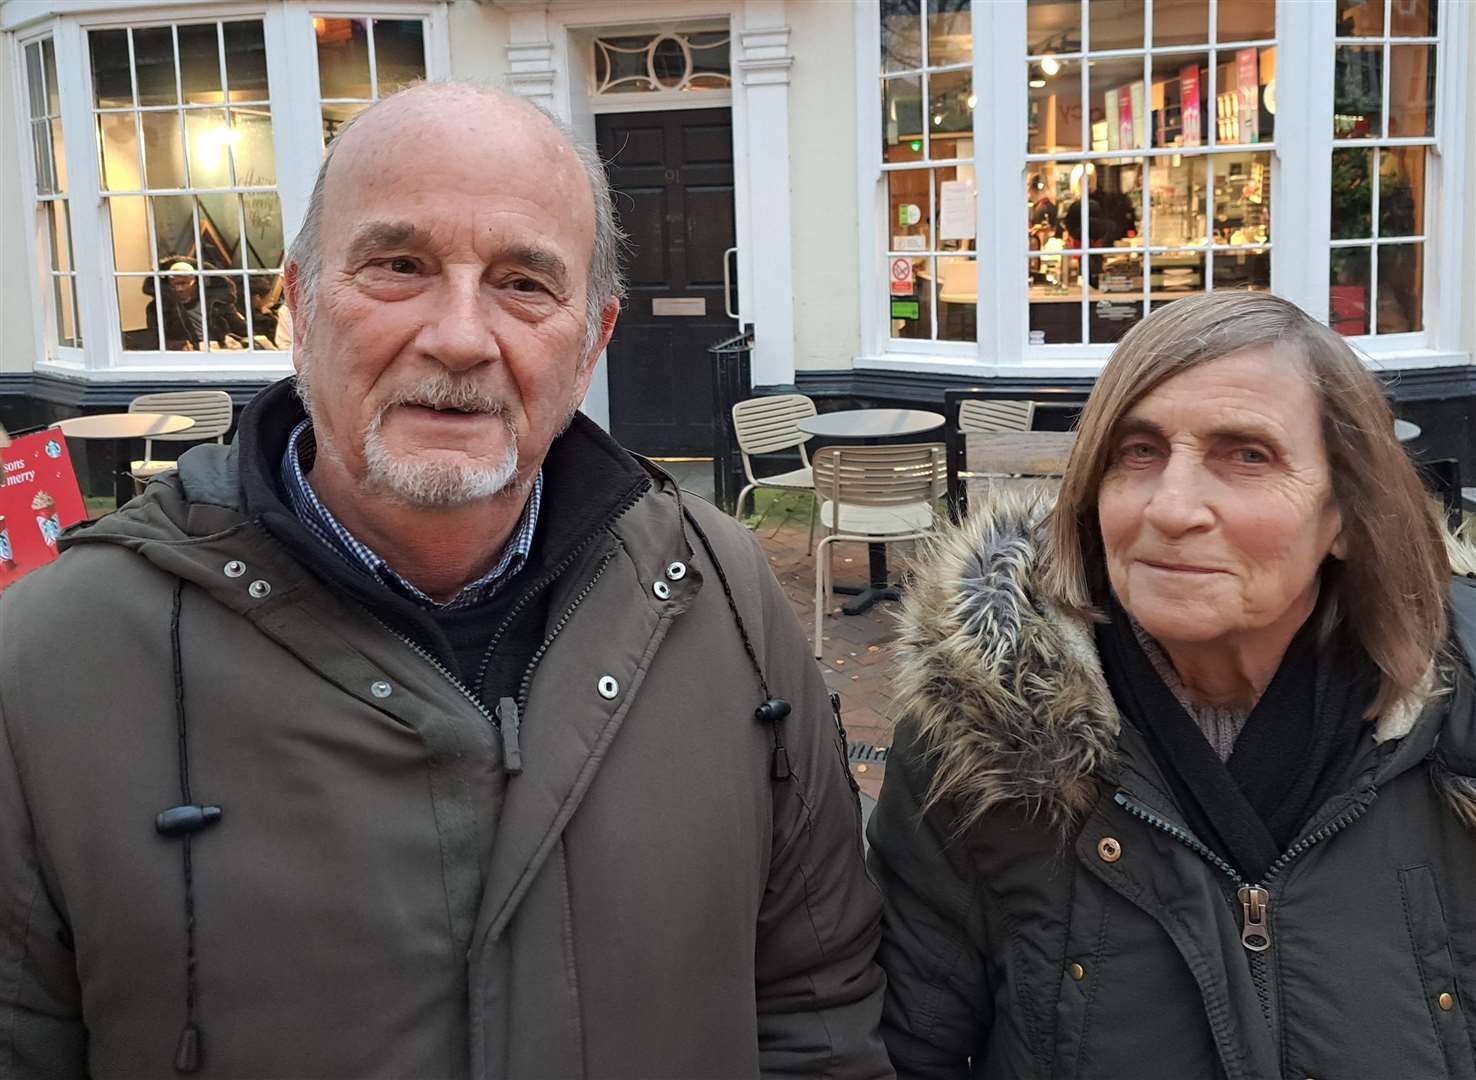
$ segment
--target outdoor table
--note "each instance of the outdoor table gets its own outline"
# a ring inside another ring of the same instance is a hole
[[[114,476],[116,504],[120,507],[133,496],[133,482],[126,469],[119,468],[118,442],[128,440],[144,439],[186,431],[195,425],[195,420],[187,416],[146,412],[89,414],[60,420],[50,425],[69,438],[106,441],[111,444],[110,470]]]
[[[832,441],[873,445],[919,435],[942,427],[946,419],[940,414],[923,410],[893,409],[860,409],[836,411],[805,418],[797,423],[802,432]],[[900,592],[890,585],[885,543],[870,543],[869,548],[869,586],[863,589],[850,586],[834,586],[833,592],[854,597],[841,608],[846,615],[861,615],[882,599],[900,600]]]
[[[1412,422],[1396,419],[1394,423],[1394,429],[1397,441],[1408,442],[1417,438],[1421,435],[1422,429]]]

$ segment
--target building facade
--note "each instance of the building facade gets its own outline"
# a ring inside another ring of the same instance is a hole
[[[1466,0],[403,0],[5,0],[0,6],[0,419],[15,428],[83,410],[115,409],[146,389],[218,385],[241,399],[291,369],[291,320],[281,302],[281,252],[301,220],[326,141],[364,106],[416,79],[463,78],[505,87],[553,109],[603,153],[631,243],[629,303],[585,408],[635,448],[658,455],[699,455],[712,448],[714,404],[708,344],[752,328],[751,382],[851,401],[930,402],[954,385],[1086,391],[1117,340],[1152,308],[1207,289],[1273,289],[1344,332],[1387,382],[1400,412],[1426,427],[1426,456],[1455,458],[1476,474],[1476,137],[1476,5]]]

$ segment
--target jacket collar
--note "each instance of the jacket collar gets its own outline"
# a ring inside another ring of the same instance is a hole
[[[1112,782],[1125,767],[1150,776],[1155,772],[1127,735],[1102,673],[1090,623],[1047,600],[1040,589],[1043,531],[1052,495],[1038,488],[1028,492],[996,492],[963,523],[939,536],[904,600],[898,645],[897,705],[900,715],[911,717],[934,768],[928,803],[950,802],[962,831],[995,808],[1011,803],[1059,828],[1078,820],[1096,798],[1098,781]],[[1417,764],[1437,743],[1439,763],[1452,780],[1439,786],[1459,815],[1476,829],[1476,724],[1468,695],[1452,694],[1433,679],[1381,720],[1375,737],[1393,744],[1377,779]],[[1457,584],[1452,591],[1452,633],[1476,668],[1476,585]]]

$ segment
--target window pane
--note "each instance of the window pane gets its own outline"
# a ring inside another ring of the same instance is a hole
[[[1372,149],[1335,149],[1332,154],[1331,235],[1333,239],[1352,239],[1372,236]]]
[[[1378,275],[1377,334],[1416,332],[1423,329],[1422,308],[1423,243],[1378,246]]]
[[[62,121],[58,117],[49,121],[51,157],[55,182],[55,188],[58,193],[66,193],[68,189],[68,181]]]
[[[422,21],[417,20],[376,20],[374,30],[376,68],[379,94],[382,98],[425,76],[426,71]]]
[[[372,100],[370,81],[367,19],[315,19],[321,97],[325,99],[347,98],[363,100]]]
[[[973,258],[954,257],[937,259],[939,276],[938,299],[938,340],[974,342],[977,338],[976,322],[978,262]]]
[[[1082,40],[1081,3],[1077,0],[1027,0],[1027,46],[1029,55],[1041,55],[1080,51]]]
[[[220,109],[190,110],[185,113],[185,128],[188,151],[190,184],[196,188],[225,187],[231,184],[228,146],[231,133],[227,129],[225,111]]]
[[[276,185],[275,158],[270,113],[265,110],[259,112],[233,109],[230,116],[232,128],[229,142],[234,160],[236,183],[241,186],[272,186]]]
[[[177,28],[182,87],[185,102],[195,104],[220,104],[224,100],[221,82],[218,32],[217,23],[182,25]]]
[[[133,104],[132,85],[129,65],[128,32],[124,30],[89,31],[88,37],[96,105],[101,108],[129,106]]]
[[[52,156],[49,144],[48,122],[44,120],[31,121],[31,130],[36,186],[38,194],[46,195],[56,193],[56,180],[52,168]]]
[[[1425,184],[1424,177],[1426,148],[1421,146],[1380,149],[1379,218],[1379,237],[1413,236],[1424,235],[1423,209]]]
[[[190,195],[153,197],[152,203],[159,269],[166,270],[176,259],[191,258],[197,249],[194,216],[195,200]]]
[[[1107,343],[1119,341],[1143,315],[1142,288],[1143,284],[1142,255],[1089,255],[1090,283],[1094,291],[1089,307],[1089,340],[1094,343]]]
[[[1270,154],[1249,155],[1233,154],[1214,157],[1214,230],[1216,242],[1234,244],[1263,244],[1270,241]]]
[[[170,26],[133,30],[134,59],[140,105],[168,105],[178,103],[173,36]]]
[[[149,277],[121,277],[117,278],[117,287],[122,345],[125,351],[153,351],[161,348],[155,302],[156,279]]]
[[[1330,262],[1329,325],[1338,332],[1348,336],[1368,334],[1368,297],[1371,279],[1371,252],[1368,247],[1332,249]]]
[[[69,276],[55,274],[53,278],[54,290],[54,300],[56,311],[58,345],[76,348],[81,345],[80,335],[78,331],[73,279]]]
[[[1112,49],[1142,49],[1144,45],[1145,13],[1144,0],[1090,0],[1088,8],[1088,29],[1090,49],[1093,53]]]
[[[932,67],[969,62],[973,55],[970,0],[928,0],[928,65]]]
[[[1247,251],[1217,251],[1214,255],[1213,285],[1216,290],[1239,288],[1260,291],[1270,291],[1270,253],[1265,250]]]
[[[32,43],[26,47],[25,51],[28,92],[29,115],[32,119],[42,117],[46,111],[46,97],[44,81],[44,70],[41,60],[39,43]]]
[[[47,111],[51,116],[59,115],[60,107],[54,44],[52,38],[46,38],[41,43],[41,48],[46,80],[47,104]]]
[[[1200,245],[1207,242],[1206,198],[1206,163],[1204,158],[1178,158],[1179,164],[1174,164],[1175,158],[1155,159],[1150,166],[1151,242],[1155,245]]]
[[[882,80],[882,116],[884,161],[896,160],[888,151],[889,147],[906,146],[912,142],[921,143],[923,121],[921,76],[911,76]],[[920,144],[916,151],[923,150]]]
[[[147,212],[145,196],[110,198],[108,204],[113,246],[115,270],[122,272],[147,272],[153,270],[155,263],[149,240]]]
[[[291,325],[284,301],[282,277],[277,274],[254,274],[249,276],[251,329],[253,346],[259,349],[285,349],[291,347]]]
[[[205,304],[209,345],[212,350],[238,350],[247,348],[249,343],[245,313],[248,302],[244,282],[241,277],[218,275],[205,275],[202,279],[205,290]]]
[[[265,101],[269,99],[269,84],[262,22],[254,21],[227,22],[222,24],[230,99],[234,102]]]
[[[161,112],[143,112],[139,114],[144,134],[144,150],[147,186],[151,190],[165,190],[185,188],[186,180],[180,113],[173,111]]]
[[[1336,35],[1342,37],[1382,37],[1384,32],[1384,0],[1337,0],[1336,17]]]
[[[932,159],[946,159],[962,156],[957,152],[956,140],[947,136],[961,135],[971,140],[973,125],[973,108],[970,103],[976,101],[973,94],[971,70],[966,69],[944,73],[928,74],[929,113],[934,145],[932,151]]]
[[[1081,100],[1080,61],[1059,61],[1049,57],[1029,64],[1028,151],[1032,153],[1070,152],[1084,150]]]
[[[887,172],[889,230],[891,251],[927,250],[933,249],[929,197],[929,170],[901,170]]]
[[[337,105],[324,104],[322,108],[324,131],[324,143],[325,147],[349,120],[367,107],[367,104]]]
[[[1390,35],[1398,37],[1423,36],[1435,36],[1437,32],[1438,0],[1395,0],[1392,6]]]
[[[1223,0],[1217,6],[1217,41],[1224,42],[1270,39],[1275,37],[1275,0]]]
[[[1207,115],[1208,73],[1209,55],[1205,53],[1190,53],[1154,56],[1152,72],[1152,145],[1161,147],[1172,146],[1196,147],[1205,144],[1204,120]]]
[[[1098,151],[1136,148],[1146,146],[1148,124],[1145,109],[1142,57],[1098,61],[1089,69],[1089,84],[1092,149]]]
[[[1031,344],[1076,344],[1082,341],[1082,330],[1080,256],[1046,255],[1029,259],[1029,324]]]
[[[1273,136],[1274,113],[1268,104],[1274,105],[1275,69],[1275,50],[1247,47],[1236,51],[1219,53],[1217,112],[1219,142],[1229,144],[1250,144],[1271,140]]]
[[[47,224],[50,269],[66,273],[74,270],[68,205],[66,200],[56,200],[46,204],[45,213]]]
[[[1064,230],[1061,220],[1060,209],[1064,201],[1069,202],[1069,167],[1061,167],[1049,162],[1029,164],[1028,168],[1032,170],[1027,177],[1026,196],[1029,204],[1028,221],[1028,246],[1031,251],[1059,250],[1065,247]]]
[[[133,113],[116,113],[98,115],[99,139],[104,187],[108,190],[138,190],[142,187],[138,156],[138,140]]]
[[[1153,7],[1153,45],[1158,46],[1208,43],[1209,0],[1155,0]]]
[[[1389,132],[1390,137],[1420,137],[1433,135],[1436,94],[1435,45],[1398,46],[1390,49]]]
[[[970,165],[955,166],[934,170],[935,189],[933,194],[939,251],[970,251],[975,248],[977,224],[977,193],[974,167]],[[972,144],[969,143],[966,153],[961,151],[960,156],[972,155]]]
[[[887,299],[893,339],[928,340],[932,335],[930,258],[920,257],[911,259],[913,279],[910,284],[898,280],[893,273],[891,259],[887,259],[889,279],[892,283]]]
[[[1333,133],[1336,138],[1379,138],[1382,134],[1382,47],[1340,46],[1335,52]]]
[[[197,209],[201,232],[201,241],[204,257],[202,269],[217,269],[236,268],[242,265],[242,255],[240,241],[240,216],[239,196],[232,194],[210,194],[197,196]]]
[[[920,0],[880,0],[881,33],[880,37],[882,69],[883,73],[919,69],[922,65]]]
[[[1149,256],[1150,272],[1150,298],[1152,307],[1156,308],[1179,297],[1204,291],[1206,282],[1206,257],[1203,249],[1196,251],[1164,252],[1153,253]]]
[[[1085,236],[1089,234],[1092,247],[1112,247],[1129,242],[1137,235],[1141,208],[1142,159],[1130,159],[1125,161],[1076,163],[1070,167],[1070,200],[1060,211],[1068,248],[1080,247]]]

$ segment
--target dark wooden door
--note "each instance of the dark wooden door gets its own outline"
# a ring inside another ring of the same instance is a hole
[[[620,222],[633,246],[628,261],[629,294],[607,352],[611,430],[616,439],[639,453],[656,456],[709,455],[716,447],[711,361],[706,347],[736,332],[736,322],[724,314],[723,253],[735,243],[731,113],[728,108],[600,115],[596,122],[598,150],[608,169]]]

